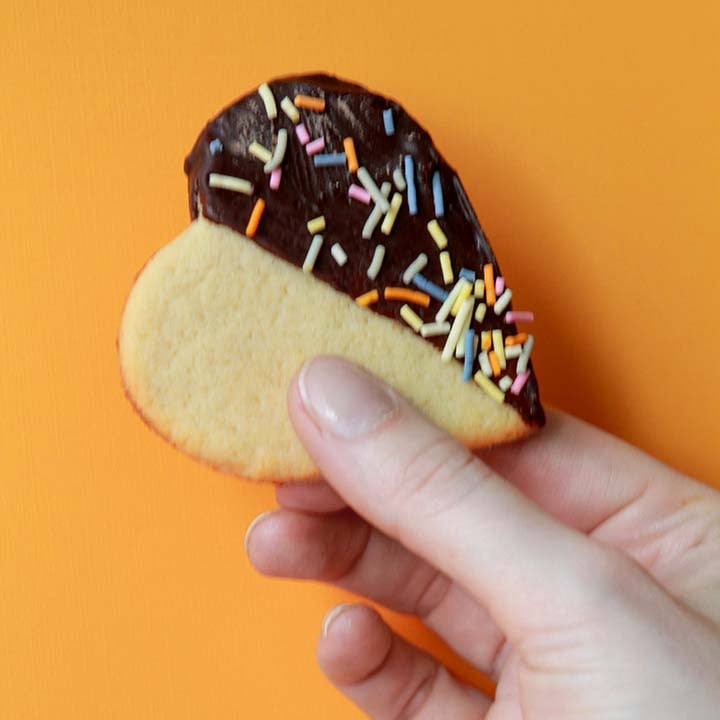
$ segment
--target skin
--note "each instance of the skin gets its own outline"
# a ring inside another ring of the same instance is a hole
[[[429,720],[435,718],[506,720],[665,718],[717,719],[720,706],[720,494],[667,467],[625,443],[564,413],[550,412],[546,429],[524,442],[473,455],[377,379],[340,358],[319,357],[306,364],[289,389],[288,408],[296,432],[323,474],[325,484],[279,486],[276,493],[280,508],[257,518],[248,530],[246,548],[253,566],[266,575],[318,580],[337,585],[393,609],[417,615],[459,653],[498,682],[495,699],[461,683],[434,660],[394,633],[373,609],[361,604],[339,606],[327,615],[317,647],[318,663],[331,682],[373,719]]]

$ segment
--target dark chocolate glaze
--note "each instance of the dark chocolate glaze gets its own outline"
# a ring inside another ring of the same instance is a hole
[[[313,272],[316,277],[354,298],[375,287],[380,291],[380,301],[367,309],[404,323],[399,314],[402,302],[382,300],[384,286],[403,286],[401,276],[411,261],[424,251],[430,260],[421,274],[447,290],[452,286],[443,286],[438,249],[427,230],[427,222],[435,217],[431,183],[433,172],[440,171],[446,212],[438,221],[449,239],[448,247],[456,279],[461,268],[472,269],[481,277],[484,263],[493,263],[496,277],[502,273],[458,177],[436,149],[429,134],[395,102],[361,87],[324,74],[282,78],[269,82],[278,108],[278,118],[269,121],[260,95],[254,91],[231,104],[205,127],[185,161],[191,217],[196,218],[200,211],[208,219],[244,233],[255,199],[263,197],[267,205],[254,241],[281,258],[301,268],[312,238],[305,227],[308,220],[325,215],[324,243]],[[403,166],[403,155],[410,154],[414,161],[419,214],[412,216],[408,213],[407,192],[403,192],[403,203],[390,235],[385,237],[378,226],[369,241],[361,237],[362,227],[372,207],[350,199],[347,193],[351,181],[360,184],[345,166],[316,168],[297,138],[293,124],[279,106],[285,96],[293,99],[298,94],[322,97],[326,102],[325,112],[299,111],[311,138],[325,137],[325,152],[343,152],[343,138],[353,137],[360,166],[365,166],[379,187],[383,181],[391,180],[394,169]],[[272,191],[262,163],[247,152],[253,140],[272,150],[280,127],[288,130],[288,146],[282,166],[282,179],[279,191]],[[507,392],[504,400],[517,409],[527,424],[540,426],[545,420],[533,371],[519,396]],[[249,179],[254,185],[254,197],[208,186],[209,173],[220,173]],[[475,331],[501,328],[506,335],[518,332],[489,308],[482,326],[472,319]],[[370,281],[365,274],[379,242],[387,247],[383,264],[376,281]],[[425,322],[432,322],[441,302],[432,299],[429,308],[412,307]],[[349,258],[342,268],[332,258],[329,247],[339,241]],[[395,129],[393,136],[385,135],[382,112],[392,107]],[[510,359],[503,373],[515,378],[516,360]],[[426,339],[441,350],[445,336]],[[473,373],[479,369],[476,358]]]

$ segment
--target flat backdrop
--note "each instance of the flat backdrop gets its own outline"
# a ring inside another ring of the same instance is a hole
[[[520,303],[536,310],[536,364],[544,400],[581,415],[712,484],[720,477],[718,274],[720,258],[720,4],[704,1],[579,3],[573,0],[462,3],[372,0],[357,3],[194,0],[105,2],[4,0],[0,14],[0,195],[4,203],[0,291],[0,718],[251,718],[354,719],[360,715],[324,682],[312,656],[322,614],[344,595],[326,587],[265,580],[252,570],[242,552],[243,533],[252,516],[273,504],[272,489],[249,486],[201,467],[164,444],[135,417],[121,391],[114,343],[122,306],[135,273],[154,251],[189,223],[182,161],[204,123],[225,104],[275,74],[326,69],[400,99],[427,127],[462,177]],[[414,622],[391,615],[399,630],[447,658],[450,654]],[[469,670],[453,658],[451,667],[470,678]]]

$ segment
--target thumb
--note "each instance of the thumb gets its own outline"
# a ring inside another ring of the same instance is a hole
[[[440,428],[431,423],[393,389],[358,366],[335,356],[320,356],[306,363],[291,384],[288,401],[291,420],[300,438],[329,484],[364,518],[457,581],[485,605],[508,636],[518,635],[556,619],[565,621],[572,606],[586,606],[592,599],[593,589],[603,592],[596,581],[609,552],[579,533],[555,521]]]

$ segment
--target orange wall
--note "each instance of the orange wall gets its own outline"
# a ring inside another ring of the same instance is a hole
[[[521,304],[538,313],[536,361],[545,400],[580,414],[709,482],[720,477],[718,267],[720,260],[719,5],[712,3],[604,2],[478,2],[434,3],[377,0],[355,3],[197,0],[104,2],[5,0],[0,11],[0,195],[5,202],[0,287],[0,712],[3,718],[355,718],[360,716],[325,683],[313,662],[313,648],[322,613],[342,595],[324,587],[265,581],[252,571],[242,553],[243,532],[252,516],[272,503],[272,490],[244,485],[188,461],[147,430],[132,413],[120,390],[114,344],[121,308],[134,274],[151,253],[188,224],[182,160],[205,121],[231,99],[274,74],[315,69],[331,70],[397,97],[424,122],[461,174]],[[436,650],[437,643],[410,621],[395,619],[403,631]]]

